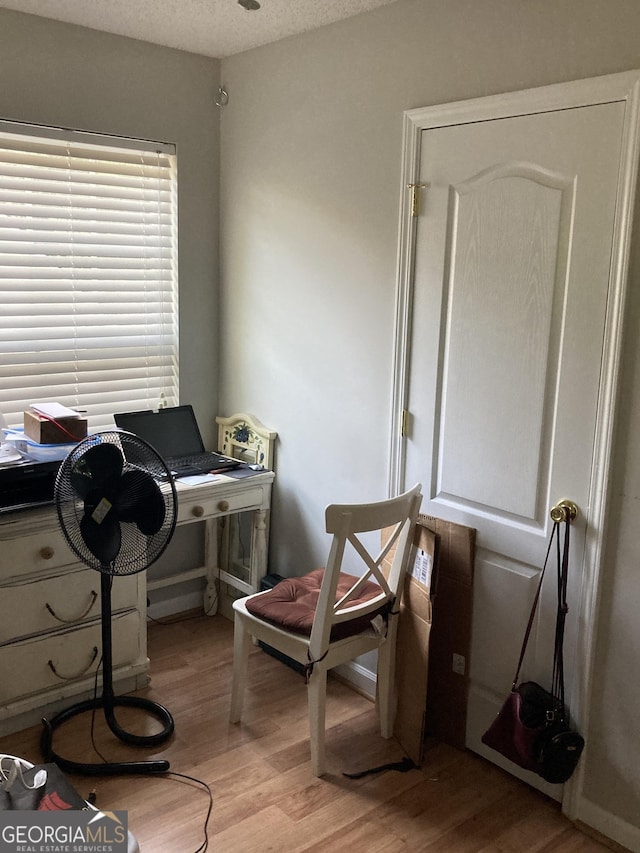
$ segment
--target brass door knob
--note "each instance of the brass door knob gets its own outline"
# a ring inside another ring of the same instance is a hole
[[[229,502],[225,500],[221,500],[220,502],[219,500],[218,507],[219,511],[223,512],[227,512],[229,509]]]
[[[195,505],[192,509],[192,515],[199,518],[203,516],[204,514],[204,508],[200,505]]]
[[[578,507],[574,502],[568,499],[563,499],[550,509],[550,514],[551,520],[555,522],[562,522],[564,521],[573,522],[576,518],[578,514]]]

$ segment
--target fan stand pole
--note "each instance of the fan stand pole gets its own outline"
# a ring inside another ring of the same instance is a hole
[[[77,703],[54,716],[51,720],[42,719],[44,728],[41,737],[41,752],[45,762],[54,762],[64,771],[80,775],[112,775],[162,773],[168,771],[170,765],[166,760],[102,763],[91,763],[77,762],[62,758],[53,751],[52,743],[54,730],[69,719],[87,711],[102,708],[109,728],[122,742],[143,747],[153,747],[167,740],[174,732],[174,721],[169,711],[159,703],[141,697],[131,696],[115,697],[113,687],[111,579],[107,566],[101,573],[102,658],[103,689],[102,696]],[[132,707],[140,709],[157,718],[163,726],[161,732],[146,736],[133,734],[123,729],[116,720],[114,707]]]

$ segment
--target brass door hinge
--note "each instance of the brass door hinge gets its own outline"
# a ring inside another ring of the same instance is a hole
[[[420,212],[420,190],[428,188],[429,184],[427,183],[410,183],[406,185],[411,191],[411,217],[417,217]]]
[[[409,419],[409,412],[407,409],[403,409],[401,413],[401,437],[407,437],[408,433]]]

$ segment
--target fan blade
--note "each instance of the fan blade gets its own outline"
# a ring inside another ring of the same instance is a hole
[[[102,521],[97,521],[93,515],[85,510],[85,514],[80,522],[80,531],[84,542],[94,556],[104,564],[111,564],[118,555],[121,547],[121,533],[120,526],[114,514],[110,514]]]
[[[84,452],[74,463],[70,475],[71,483],[76,493],[81,497],[86,497],[90,490],[116,480],[122,472],[123,466],[123,455],[116,445],[108,443],[94,445]]]
[[[145,471],[132,469],[124,472],[118,483],[118,489],[115,504],[120,521],[135,523],[143,535],[153,535],[161,529],[165,519],[165,503],[161,490],[153,477]]]

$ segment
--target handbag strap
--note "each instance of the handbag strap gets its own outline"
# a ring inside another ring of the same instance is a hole
[[[564,703],[563,641],[564,637],[564,625],[567,611],[566,594],[569,547],[569,518],[565,522],[565,533],[563,555],[562,562],[560,558],[560,522],[554,521],[543,566],[525,632],[517,667],[512,686],[512,692],[516,689],[535,617],[546,569],[554,540],[556,544],[558,575],[558,601],[556,617],[556,631],[555,635],[553,673],[552,677],[554,694]]]
[[[543,566],[525,632],[515,675],[513,680],[512,691],[516,689],[521,669],[534,620],[540,596],[545,573],[547,566],[552,545],[556,536],[559,540],[558,528],[559,530],[559,522],[554,522]]]
[[[566,519],[562,557],[560,560],[560,547],[559,536],[557,543],[557,587],[558,603],[556,623],[552,684],[552,693],[560,701],[563,714],[565,705],[563,645],[565,624],[568,607],[566,595],[567,590],[570,535],[570,523]]]

